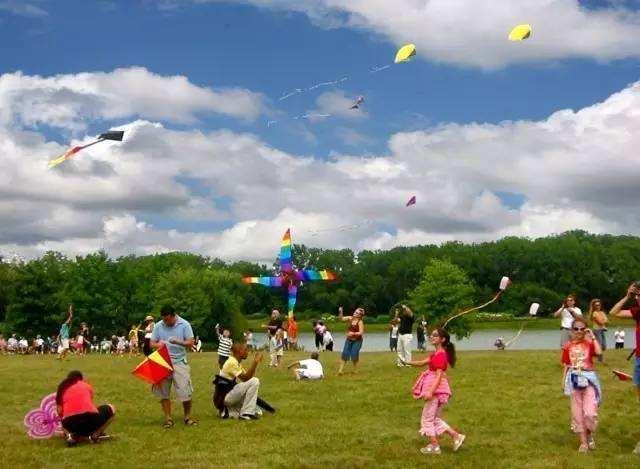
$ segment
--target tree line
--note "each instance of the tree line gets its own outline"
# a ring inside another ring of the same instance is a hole
[[[599,297],[608,308],[622,295],[629,281],[639,276],[640,256],[640,238],[632,236],[594,235],[579,230],[536,240],[510,237],[493,242],[466,244],[458,242],[355,253],[350,249],[332,250],[293,245],[294,262],[301,268],[330,269],[338,274],[338,282],[307,282],[300,288],[296,309],[298,317],[307,318],[335,312],[340,304],[347,310],[362,305],[370,316],[389,315],[399,303],[406,302],[429,319],[445,317],[451,310],[491,298],[504,274],[514,281],[508,293],[488,310],[524,316],[533,301],[541,303],[540,316],[551,315],[567,293],[576,293],[584,310],[590,298]],[[69,303],[73,304],[77,321],[88,321],[96,335],[123,333],[147,315],[158,311],[164,303],[173,303],[205,340],[213,338],[213,327],[218,322],[232,327],[237,336],[245,328],[247,315],[267,315],[273,306],[286,311],[284,291],[241,283],[242,276],[272,275],[275,267],[248,262],[227,263],[217,259],[183,252],[113,258],[102,252],[70,258],[56,252],[49,252],[39,258],[26,261],[4,259],[0,264],[0,328],[6,333],[55,334]],[[458,332],[468,331],[469,325],[461,320]]]

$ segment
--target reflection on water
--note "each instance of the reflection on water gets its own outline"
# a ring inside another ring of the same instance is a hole
[[[560,343],[560,330],[529,330],[525,329],[520,336],[509,348],[515,350],[548,350],[559,349]],[[493,344],[496,338],[501,336],[507,341],[517,334],[518,330],[498,330],[481,330],[474,332],[471,336],[460,341],[453,340],[459,350],[494,350]],[[387,332],[376,332],[374,333],[365,333],[362,351],[384,351],[389,350],[389,338]],[[299,341],[307,350],[315,349],[313,333],[301,333]],[[342,351],[345,335],[338,328],[332,331],[335,340],[334,351]],[[625,348],[630,349],[635,344],[635,331],[631,328],[624,328],[626,335]],[[606,334],[607,348],[614,349],[614,329],[609,329]],[[414,332],[413,348],[417,348],[417,340]]]

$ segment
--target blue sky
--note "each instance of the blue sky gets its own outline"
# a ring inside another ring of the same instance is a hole
[[[114,115],[101,111],[73,117],[88,128],[54,122],[46,113],[33,124],[10,124],[8,131],[29,130],[64,147],[72,136],[81,139],[111,126],[131,125],[138,116],[182,133],[223,131],[254,134],[249,153],[284,152],[296,165],[303,156],[339,164],[319,166],[318,171],[338,169],[338,174],[318,175],[319,180],[301,180],[295,188],[273,196],[286,201],[275,213],[263,208],[250,211],[251,204],[216,178],[201,179],[197,168],[186,166],[165,177],[174,184],[167,198],[189,197],[190,210],[209,210],[209,216],[183,216],[168,209],[141,211],[137,202],[108,211],[81,212],[88,225],[116,215],[152,225],[155,229],[223,235],[225,230],[240,229],[246,221],[277,219],[283,212],[309,216],[308,224],[320,219],[321,207],[298,205],[293,196],[302,186],[331,191],[344,172],[341,164],[353,169],[355,182],[372,174],[367,162],[382,165],[391,176],[377,175],[365,184],[393,190],[397,200],[415,193],[435,205],[416,209],[425,223],[413,225],[405,218],[378,218],[364,238],[313,241],[357,247],[387,247],[395,244],[458,239],[473,240],[477,229],[483,232],[479,239],[515,234],[533,235],[527,216],[565,217],[577,226],[599,230],[610,225],[590,198],[575,201],[571,193],[548,195],[541,184],[510,183],[509,174],[493,180],[484,174],[480,157],[519,156],[518,164],[527,165],[530,157],[560,161],[567,149],[562,137],[546,142],[544,121],[556,111],[570,109],[576,111],[605,102],[638,80],[639,1],[622,2],[558,0],[553,9],[541,9],[534,0],[492,3],[496,12],[468,0],[439,5],[468,4],[469,14],[451,9],[457,23],[433,16],[425,7],[405,29],[399,18],[376,16],[376,5],[386,7],[382,1],[329,1],[251,0],[236,2],[181,0],[98,1],[0,0],[0,75],[21,72],[25,77],[62,75],[69,77],[141,66],[155,77],[184,76],[192,86],[188,92],[236,88],[261,97],[259,115],[240,119],[232,113],[201,111],[190,101],[186,113],[197,115],[197,120],[172,119],[169,113],[148,117],[143,109]],[[287,119],[316,109],[323,93],[352,99],[364,95],[363,118],[332,118],[311,122]],[[400,43],[416,42],[417,58],[372,75],[368,69],[391,62]],[[510,25],[536,18],[532,39],[515,45],[505,40]],[[361,206],[345,208],[339,216],[344,225],[375,218],[367,200]],[[278,101],[283,92],[346,76],[348,82]],[[481,149],[475,142],[477,130],[488,133],[491,142]],[[577,136],[565,160],[571,162],[581,152]],[[447,182],[453,189],[436,194],[430,192],[437,181]],[[495,226],[473,218],[494,210]],[[43,242],[59,236],[45,234],[57,222],[53,219],[42,234]],[[485,13],[488,30],[472,19]],[[215,134],[208,143],[217,145],[227,137]],[[84,237],[88,228],[78,227],[72,238]],[[12,236],[38,240],[39,232]],[[416,178],[392,178],[394,172],[411,174]],[[418,8],[413,0],[397,0],[409,8]],[[67,200],[58,210],[77,210]],[[24,93],[44,93],[48,85]],[[531,121],[529,126],[505,121]],[[267,120],[279,120],[268,129]],[[352,191],[343,197],[360,197]],[[462,226],[471,231],[455,232]]]

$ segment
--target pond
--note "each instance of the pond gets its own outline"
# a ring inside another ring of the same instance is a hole
[[[520,336],[509,346],[509,350],[550,350],[559,349],[560,341],[560,330],[529,330],[525,328]],[[497,337],[503,337],[506,342],[515,336],[518,331],[510,329],[496,329],[492,330],[480,330],[473,332],[470,336],[459,341],[453,340],[459,350],[494,350],[494,342]],[[389,337],[387,332],[365,333],[362,351],[389,351]],[[334,351],[340,351],[344,343],[345,334],[342,328],[337,328],[332,332],[335,342]],[[314,336],[310,333],[301,333],[299,341],[307,350],[314,350]],[[626,334],[625,343],[625,348],[629,349],[635,345],[635,332],[633,328],[623,328]],[[609,329],[606,335],[608,349],[614,348],[614,329]],[[413,349],[417,348],[417,339],[414,331]]]

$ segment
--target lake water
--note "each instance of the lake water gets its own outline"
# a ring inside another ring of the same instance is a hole
[[[529,330],[525,329],[516,341],[509,346],[508,350],[554,350],[559,349],[560,341],[560,330]],[[454,342],[458,350],[495,350],[494,343],[497,337],[502,336],[506,342],[517,334],[517,330],[505,330],[496,329],[492,330],[479,330],[472,333],[470,337]],[[389,351],[389,337],[387,332],[376,332],[374,333],[365,333],[362,351]],[[335,340],[334,351],[341,351],[344,343],[345,334],[340,328],[331,332]],[[313,333],[301,333],[299,341],[308,350],[315,349]],[[635,345],[635,331],[631,328],[624,328],[626,334],[625,341],[625,348],[629,349]],[[614,348],[614,329],[609,329],[606,336],[608,349]],[[413,349],[417,348],[417,339],[414,331]]]

